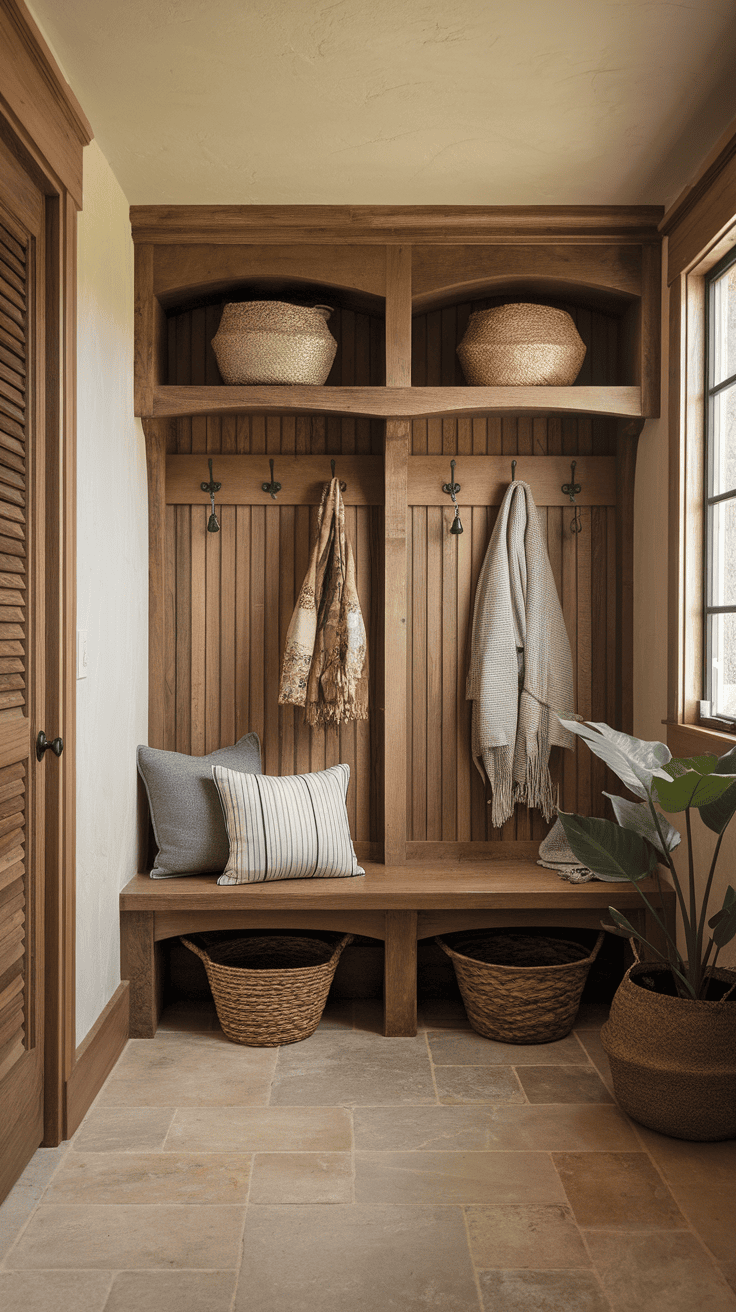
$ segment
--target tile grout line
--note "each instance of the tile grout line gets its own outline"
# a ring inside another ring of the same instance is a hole
[[[356,1192],[356,1182],[357,1170],[354,1121],[355,1107],[354,1104],[350,1109],[346,1109],[350,1118],[351,1144],[351,1167],[352,1173],[351,1182],[352,1204],[357,1205]]]
[[[588,1054],[591,1062],[604,1084],[610,1091],[614,1099],[614,1104],[626,1117],[629,1127],[633,1132],[640,1149],[644,1154],[661,1180],[666,1191],[672,1199],[686,1224],[687,1231],[692,1235],[698,1245],[705,1253],[726,1285],[730,1288],[718,1261],[682,1208],[669,1184],[665,1171],[661,1169],[648,1149],[639,1131],[638,1123],[625,1113],[616,1100],[612,1078],[610,1084],[604,1073],[596,1063],[594,1056]],[[579,1040],[585,1051],[587,1052],[582,1040]],[[600,1038],[600,1030],[594,1031]]]
[[[179,1108],[173,1107],[172,1114],[162,1142],[161,1147],[158,1151],[162,1154],[168,1151],[166,1145],[170,1133]]]
[[[72,1140],[64,1141],[67,1145],[44,1187],[40,1196],[35,1202],[0,1262],[0,1271],[14,1269],[7,1266],[8,1260],[31,1221],[36,1214],[42,1202],[47,1190],[50,1186],[60,1168],[63,1161],[69,1153]]]
[[[248,1215],[248,1210],[250,1203],[250,1197],[255,1167],[255,1152],[251,1152],[251,1169],[249,1174],[248,1187],[243,1214],[238,1253],[239,1254],[235,1270],[235,1278],[229,1312],[235,1312],[237,1298],[241,1272],[244,1258],[244,1247],[245,1231]]]
[[[437,1083],[436,1079],[435,1066],[432,1055],[431,1048],[429,1041],[429,1029],[423,1031],[428,1057],[431,1077],[435,1095],[436,1105],[440,1106],[444,1105],[440,1101]]]
[[[467,1213],[467,1205],[462,1205],[460,1209],[462,1216],[465,1233],[469,1259],[476,1288],[480,1312],[484,1312],[484,1303],[480,1283],[479,1274],[479,1270],[473,1258],[470,1237]]]
[[[607,1295],[603,1281],[593,1258],[580,1225],[577,1220],[574,1208],[572,1204],[559,1171],[554,1160],[554,1152],[550,1151],[549,1155],[552,1166],[557,1176],[566,1199],[570,1215],[578,1233],[581,1242],[590,1262],[590,1267],[599,1285],[606,1306],[613,1312],[612,1305]]]
[[[109,1305],[113,1287],[116,1277],[124,1271],[124,1268],[108,1268],[110,1275],[110,1284],[106,1294],[104,1303],[102,1306],[101,1312],[105,1312]]]
[[[681,1206],[669,1182],[665,1169],[661,1168],[647,1148],[645,1143],[639,1131],[638,1123],[627,1115],[627,1119],[643,1152],[659,1177],[683,1218],[687,1229],[698,1245],[704,1252],[728,1288],[731,1289],[718,1260]]]

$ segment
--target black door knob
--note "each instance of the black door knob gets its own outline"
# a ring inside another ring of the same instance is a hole
[[[36,754],[39,761],[43,759],[45,752],[50,749],[57,757],[61,756],[63,749],[63,740],[59,737],[52,740],[48,740],[44,732],[40,730],[36,742]]]

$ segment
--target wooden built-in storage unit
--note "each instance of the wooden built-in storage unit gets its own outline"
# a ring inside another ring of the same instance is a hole
[[[145,422],[149,466],[151,541],[150,642],[150,744],[194,754],[209,752],[253,728],[261,737],[266,773],[304,772],[344,760],[351,765],[350,817],[359,856],[393,863],[534,855],[548,825],[522,807],[501,831],[492,831],[483,784],[470,757],[470,705],[464,698],[474,586],[514,458],[517,477],[529,481],[542,520],[573,651],[578,713],[631,730],[633,493],[636,444],[645,418],[659,412],[659,208],[564,209],[240,207],[133,207],[136,266],[136,412]],[[333,457],[346,484],[347,528],[353,543],[371,659],[370,720],[331,731],[310,730],[295,708],[277,706],[284,638],[306,564],[322,486]],[[329,326],[339,345],[334,367],[324,387],[223,386],[210,344],[226,301],[272,298],[335,306]],[[589,350],[574,387],[490,388],[465,386],[455,351],[473,309],[522,299],[569,309]],[[585,748],[558,761],[563,807],[591,813],[601,809],[602,767]],[[442,489],[454,457],[464,534],[449,535],[453,507]],[[208,534],[207,459],[212,457],[221,533]],[[582,532],[572,531],[573,509],[563,488],[575,459]],[[275,500],[262,490],[272,457],[281,490]]]

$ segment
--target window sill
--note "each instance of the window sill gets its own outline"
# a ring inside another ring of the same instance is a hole
[[[727,733],[700,725],[684,724],[672,722],[665,722],[667,727],[667,744],[675,757],[684,757],[712,753],[720,757],[736,745],[736,733]]]

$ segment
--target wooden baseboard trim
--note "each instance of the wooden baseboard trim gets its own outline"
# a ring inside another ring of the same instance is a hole
[[[70,1138],[75,1132],[119,1057],[128,1038],[129,1030],[129,998],[130,986],[128,980],[122,981],[85,1038],[76,1050],[74,1067],[66,1084],[66,1103],[65,1138]]]

